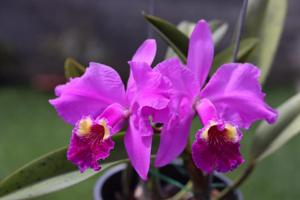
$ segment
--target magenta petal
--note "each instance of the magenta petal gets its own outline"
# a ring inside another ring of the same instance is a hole
[[[203,98],[198,102],[196,106],[196,110],[202,122],[202,124],[208,124],[210,120],[211,121],[214,120],[218,120],[218,118],[217,111],[215,107],[210,101],[210,100]]]
[[[80,171],[83,172],[87,169],[90,168],[94,169],[96,171],[101,169],[101,165],[97,162],[106,158],[109,156],[110,152],[114,147],[114,142],[109,138],[105,140],[101,140],[99,137],[98,133],[92,133],[87,137],[80,137],[77,135],[78,131],[78,127],[79,125],[78,122],[73,130],[71,139],[67,154],[67,158],[79,167]]]
[[[169,125],[164,125],[161,135],[160,142],[155,161],[155,166],[157,167],[161,167],[168,164],[179,156],[182,152],[186,146],[192,121],[193,114],[180,118],[173,115],[173,118],[170,119]]]
[[[130,68],[130,72],[132,75],[133,80],[134,80],[136,85],[140,85],[141,86],[146,85],[144,81],[147,81],[148,78],[151,78],[152,73],[152,69],[149,64],[148,64],[145,62],[139,62],[129,61]]]
[[[277,117],[277,112],[265,103],[264,98],[264,93],[262,93],[260,84],[259,84],[258,80],[260,72],[258,68],[248,63],[244,64],[233,63],[222,65],[213,76],[201,93],[199,97],[209,99],[215,106],[222,119],[232,122],[242,128],[248,128],[256,120],[264,119],[270,123],[273,123]]]
[[[212,34],[210,30],[210,28],[207,22],[203,20],[200,20],[195,27],[195,28],[190,38],[188,53],[187,62],[187,66],[189,67],[196,77],[198,81],[198,82],[200,89],[205,82],[212,64],[213,57],[214,53],[214,47],[213,43]]]
[[[245,161],[240,154],[240,146],[239,142],[242,136],[238,130],[238,134],[236,141],[228,141],[228,139],[222,138],[222,131],[216,134],[213,139],[207,140],[203,139],[202,133],[206,130],[207,126],[206,126],[196,134],[196,140],[192,146],[192,157],[195,164],[199,169],[201,169],[207,173],[211,173],[215,170],[219,172],[227,172],[233,170]]]
[[[151,65],[155,57],[157,47],[156,45],[156,41],[153,39],[146,39],[138,49],[132,59],[132,61],[137,62],[144,62],[148,64],[149,65]]]
[[[129,159],[130,159],[132,165],[142,179],[146,180],[150,165],[151,145],[152,140],[152,128],[148,128],[147,130],[149,133],[147,134],[151,136],[143,136],[140,134],[140,130],[138,129],[134,123],[135,119],[137,116],[136,115],[132,115],[130,119],[130,121],[129,126],[125,135],[125,145]]]
[[[82,77],[72,79],[64,85],[58,86],[56,90],[57,98],[50,100],[51,105],[55,107],[57,111],[62,118],[69,123],[74,124],[83,116],[90,115],[95,117],[101,113],[106,107],[112,103],[118,103],[124,106],[125,102],[125,92],[123,84],[117,72],[113,69],[107,66],[100,64],[91,62],[90,65]]]
[[[154,69],[154,70],[159,72],[164,76],[165,76],[171,81],[172,85],[172,93],[173,93],[178,97],[182,97],[184,96],[191,99],[191,100],[200,92],[200,88],[194,74],[189,69],[182,65],[178,59],[176,58],[172,58],[159,63]]]
[[[199,169],[201,169],[207,173],[211,173],[215,170],[219,172],[226,172],[231,171],[238,167],[238,166],[244,162],[244,160],[241,155],[240,152],[240,144],[238,143],[229,143],[225,146],[222,146],[222,149],[209,146],[206,142],[200,139],[199,139],[193,143],[192,148],[192,155],[194,162]]]
[[[146,39],[138,49],[132,59],[131,62],[145,63],[150,67],[155,57],[156,51],[156,41],[153,39],[148,39],[147,41]],[[134,93],[136,89],[135,85],[135,81],[132,76],[132,71],[130,71],[130,73],[127,86],[127,92],[129,96],[132,96]]]
[[[134,80],[135,80],[136,92],[130,96],[131,104],[137,102],[141,110],[144,107],[150,107],[154,109],[159,110],[164,109],[168,105],[171,85],[170,81],[165,77],[160,74],[160,73],[153,70],[151,68],[147,63],[135,62],[129,62]]]
[[[121,105],[117,103],[116,103],[109,105],[101,114],[98,118],[97,116],[97,120],[104,119],[107,121],[107,125],[111,128],[111,135],[113,135],[120,131],[124,125],[124,123],[129,114],[129,111]]]

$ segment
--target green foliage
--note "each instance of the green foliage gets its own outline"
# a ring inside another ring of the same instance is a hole
[[[261,123],[257,129],[255,133],[250,155],[251,159],[255,161],[260,161],[273,153],[281,147],[293,137],[299,133],[300,133],[300,125],[299,127],[300,119],[300,94],[297,94],[284,103],[277,109],[279,117],[277,121],[274,125],[269,125],[266,123]]]
[[[217,47],[224,37],[227,32],[228,28],[228,23],[225,23],[219,20],[213,20],[209,22],[209,24],[213,34],[213,39],[215,47]]]
[[[176,26],[167,21],[155,16],[148,15],[144,15],[145,19],[149,22],[160,35],[164,40],[174,51],[176,53],[183,63],[186,63],[186,58],[188,50],[188,38],[185,34],[178,30]]]
[[[84,72],[85,71],[85,67],[75,60],[71,58],[67,58],[65,61],[64,67],[65,71],[65,76],[67,79],[76,77],[80,77]]]
[[[286,14],[287,10],[287,0],[249,0],[249,5],[247,18],[246,29],[246,33],[247,37],[254,37],[258,38],[260,42],[257,48],[251,57],[251,61],[261,68],[262,73],[261,74],[260,80],[263,84],[267,76],[273,61],[279,42],[282,32],[284,24]]]
[[[241,41],[239,51],[237,56],[237,60],[240,62],[242,62],[246,61],[248,57],[255,48],[258,43],[258,40],[255,38],[248,38]],[[213,74],[217,69],[217,68],[221,66],[222,64],[227,63],[232,61],[232,55],[234,47],[234,45],[231,45],[231,46],[227,48],[215,56],[212,69],[209,74]]]
[[[88,170],[84,173],[80,173],[76,166],[66,159],[66,154],[67,148],[65,147],[52,152],[41,157],[27,164],[4,179],[0,183],[0,199],[2,200],[25,199],[43,195],[66,188],[83,181],[97,174],[101,174],[106,170],[116,165],[124,162],[128,162],[128,160],[123,141],[124,133],[120,133],[113,137],[116,146],[107,159],[100,161],[102,168],[99,172],[95,172],[92,170]],[[152,147],[154,153],[157,149],[159,141],[158,135],[154,135]]]
[[[145,14],[145,18],[151,23],[161,36],[174,51],[182,61],[186,62],[187,53],[188,47],[188,36],[176,28],[176,26],[162,19],[154,16],[146,15]],[[240,62],[245,61],[256,46],[258,40],[254,38],[247,38],[242,41],[240,45],[240,49],[238,53],[237,60]],[[211,73],[215,71],[220,65],[231,61],[233,49],[233,45],[224,50],[220,53],[216,55]],[[220,32],[214,37],[223,37],[227,25],[216,21],[209,23],[213,30],[215,30],[214,34],[218,31]],[[190,31],[190,27],[185,30]],[[188,26],[191,26],[189,23]]]
[[[76,166],[66,159],[66,154],[67,148],[64,147],[43,156],[27,164],[4,179],[0,183],[0,200],[9,199],[26,199],[56,191],[71,186],[84,180],[98,173],[90,170],[84,173],[80,173]],[[108,168],[120,163],[127,161],[127,156],[124,150],[123,139],[123,134],[119,134],[114,137],[115,147],[119,151],[113,151],[108,159],[101,161],[102,168],[99,172],[103,172]]]
[[[212,20],[214,21],[210,21],[209,24],[212,30],[213,34],[213,39],[215,46],[219,46],[218,45],[226,34],[228,28],[228,24],[226,23],[224,23],[218,20]],[[177,29],[181,31],[183,33],[189,38],[196,24],[192,22],[187,21],[183,21],[178,24]],[[165,57],[168,58],[175,57],[176,55],[176,54],[169,46]],[[187,56],[186,54],[185,56]]]

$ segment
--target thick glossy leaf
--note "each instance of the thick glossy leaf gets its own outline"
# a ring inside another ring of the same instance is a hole
[[[76,77],[80,77],[84,72],[85,71],[85,67],[75,60],[71,58],[67,58],[65,61],[64,67],[65,71],[65,76],[67,79]]]
[[[67,148],[64,147],[39,158],[33,161],[16,171],[0,182],[0,200],[26,199],[56,191],[71,186],[84,180],[98,173],[91,170],[81,174],[78,170],[76,166],[66,159],[66,154]],[[113,166],[122,162],[127,162],[127,155],[124,149],[123,138],[124,134],[121,133],[114,137],[115,144],[115,148],[108,159],[101,161],[102,167],[100,173]],[[154,137],[154,149],[157,149],[158,137]]]
[[[127,160],[120,160],[118,161],[112,162],[105,164],[102,165],[102,168],[100,172],[96,172],[92,170],[88,170],[84,173],[80,173],[78,170],[71,172],[66,173],[50,178],[41,181],[36,184],[30,185],[22,189],[20,189],[14,192],[2,197],[0,197],[1,200],[13,200],[26,199],[35,197],[39,196],[59,190],[63,189],[85,180],[92,176],[96,174],[100,174],[104,172],[111,167],[121,163],[127,162]]]
[[[249,37],[257,37],[260,42],[251,59],[252,62],[261,68],[262,72],[260,79],[261,82],[264,82],[267,76],[273,61],[283,29],[286,14],[287,10],[287,0],[249,0],[249,4],[247,20],[246,27],[246,35]]]
[[[195,23],[187,21],[183,21],[178,24],[177,29],[181,31],[183,33],[189,38],[195,26]],[[176,57],[177,54],[174,51],[171,47],[168,47],[167,50],[165,58],[167,59],[169,58]],[[187,56],[188,55],[184,55],[186,59]]]
[[[186,57],[188,50],[188,40],[189,40],[187,36],[179,30],[178,30],[176,26],[167,21],[155,16],[148,15],[144,15],[145,19],[150,23],[165,41],[174,51],[176,53],[183,63],[186,63]]]
[[[255,48],[258,42],[259,41],[255,38],[248,38],[241,41],[239,51],[237,56],[237,60],[240,62],[244,62]],[[215,57],[212,69],[209,73],[213,74],[219,66],[225,63],[232,62],[232,57],[234,45],[231,45],[231,46],[227,48],[215,56]]]
[[[224,23],[218,20],[212,20],[214,21],[210,21],[209,24],[212,30],[213,34],[213,38],[215,46],[219,46],[218,45],[226,34],[228,28],[228,24],[226,23]],[[183,21],[178,24],[177,29],[181,31],[183,33],[189,38],[196,24],[192,22],[187,21]],[[169,58],[177,56],[176,55],[176,53],[169,47],[167,50],[167,52],[165,58]],[[186,55],[185,56],[186,58]]]
[[[4,179],[0,183],[0,200],[4,200],[27,199],[39,196],[66,188],[85,180],[90,177],[97,174],[101,174],[106,170],[118,164],[128,161],[123,142],[124,132],[114,136],[115,148],[109,157],[101,162],[102,168],[99,172],[95,172],[92,170],[88,170],[84,173],[80,173],[75,165],[66,159],[66,155],[67,147],[62,148],[45,155],[29,163],[16,171]],[[159,135],[154,135],[152,147],[154,153],[157,150],[159,141]]]
[[[277,122],[273,125],[269,125],[264,122],[260,124],[256,131],[251,149],[251,153],[250,154],[251,158],[255,161],[259,161],[273,153],[283,145],[290,139],[297,134],[300,133],[300,125],[299,127],[300,119],[300,93],[299,93],[281,105],[278,109],[278,118]]]

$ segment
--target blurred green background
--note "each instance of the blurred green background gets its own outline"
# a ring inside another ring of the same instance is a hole
[[[28,88],[16,87],[4,87],[0,89],[0,119],[1,123],[0,144],[0,179],[31,160],[52,150],[68,144],[72,126],[66,124],[56,115],[55,110],[48,104],[48,99],[54,96],[47,93],[39,92]],[[253,195],[258,200],[268,199],[279,200],[299,199],[298,182],[300,178],[299,168],[300,164],[300,158],[298,155],[300,143],[300,137],[296,137],[276,153],[260,163],[252,175],[243,186],[242,189],[245,199],[253,199]],[[72,187],[46,196],[37,198],[42,200],[55,199],[59,200],[72,199],[92,199],[93,186],[98,177],[96,176],[88,180]],[[292,87],[266,88],[267,96],[267,101],[273,106],[277,106],[296,92]],[[252,135],[250,130],[244,137],[242,147],[243,154],[247,157],[248,148]],[[242,168],[228,175],[233,178]]]

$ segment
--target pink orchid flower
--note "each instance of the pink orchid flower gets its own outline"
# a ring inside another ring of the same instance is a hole
[[[133,166],[142,179],[146,179],[150,164],[151,145],[153,133],[153,129],[150,123],[162,123],[168,113],[169,95],[169,88],[172,86],[169,80],[150,67],[156,53],[156,44],[154,40],[146,40],[137,51],[129,63],[131,68],[126,92],[119,74],[112,68],[105,65],[91,62],[82,77],[72,79],[67,83],[56,88],[56,98],[49,101],[55,108],[60,116],[67,122],[75,126],[73,130],[71,139],[67,155],[68,159],[78,166],[81,172],[90,167],[98,171],[101,167],[98,161],[108,157],[111,151],[114,147],[112,136],[121,130],[125,123],[129,124],[125,134],[125,146],[130,160]]]
[[[155,164],[160,167],[167,164],[178,156],[182,152],[186,145],[192,120],[194,114],[197,112],[204,126],[196,135],[196,140],[192,146],[192,157],[197,167],[209,173],[214,170],[222,172],[226,172],[235,168],[240,165],[244,161],[240,153],[241,128],[249,128],[251,124],[257,120],[263,119],[272,124],[277,119],[277,113],[264,102],[264,94],[258,81],[260,70],[252,64],[246,63],[230,63],[220,66],[216,72],[205,86],[205,83],[213,61],[214,49],[212,35],[209,26],[204,20],[200,20],[197,24],[190,38],[187,61],[187,67],[183,66],[178,59],[170,59],[160,64],[157,69],[163,75],[169,78],[172,84],[172,100],[169,104],[170,114],[169,121],[165,124]],[[177,71],[170,67],[175,65],[177,66]]]

